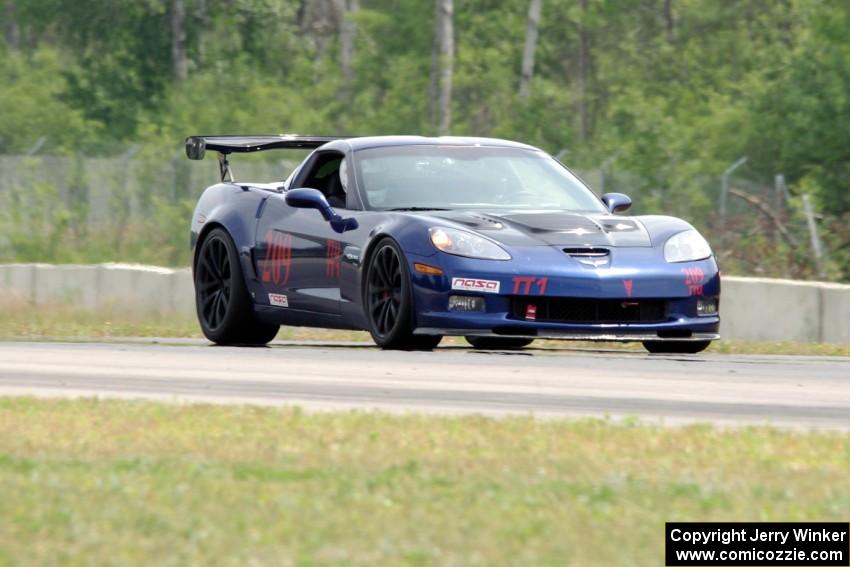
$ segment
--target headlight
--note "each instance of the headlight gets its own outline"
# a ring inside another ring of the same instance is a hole
[[[696,230],[690,229],[670,237],[667,241],[664,248],[664,254],[666,262],[681,262],[701,260],[709,257],[713,254],[708,243]]]
[[[429,229],[431,241],[437,249],[450,254],[474,258],[496,260],[508,260],[512,257],[502,248],[494,242],[469,232],[450,228],[439,227]]]

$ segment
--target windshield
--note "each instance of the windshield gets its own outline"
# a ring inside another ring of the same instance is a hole
[[[355,152],[354,168],[368,209],[464,209],[468,208],[551,209],[604,212],[605,208],[596,196],[566,168],[543,152],[519,148],[467,146],[413,145],[365,149]]]

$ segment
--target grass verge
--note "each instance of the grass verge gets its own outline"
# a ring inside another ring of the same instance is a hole
[[[80,564],[489,565],[662,565],[664,521],[763,521],[846,520],[850,502],[845,480],[850,476],[850,438],[847,434],[786,432],[765,428],[719,430],[703,426],[665,428],[592,421],[542,421],[526,418],[392,416],[378,413],[306,413],[291,409],[84,400],[70,401],[9,398],[0,401],[0,564]]]
[[[66,305],[55,304],[35,307],[23,302],[0,301],[0,339],[23,339],[32,340],[61,338],[102,339],[117,337],[157,337],[202,338],[198,323],[193,316],[135,311],[124,306],[89,311]],[[713,343],[707,352],[731,354],[773,354],[850,356],[850,344],[736,341],[719,341]],[[278,340],[354,341],[372,342],[367,332],[337,331],[311,328],[283,327],[277,336]],[[541,340],[534,343],[536,348],[557,349],[572,348],[595,349],[610,349],[645,352],[639,343],[599,343],[575,341],[571,342]],[[450,337],[444,340],[443,345],[468,346],[462,338]]]

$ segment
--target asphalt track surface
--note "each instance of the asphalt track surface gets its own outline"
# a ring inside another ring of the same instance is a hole
[[[666,356],[627,352],[526,349],[520,352],[478,352],[464,348],[440,348],[433,352],[383,352],[375,348],[353,344],[276,343],[267,348],[223,348],[196,341],[171,341],[167,344],[0,342],[0,395],[87,396],[299,406],[309,409],[350,409],[443,414],[530,415],[541,417],[578,417],[637,418],[641,421],[669,425],[693,422],[708,422],[721,425],[770,424],[781,427],[850,429],[850,357],[688,355]]]

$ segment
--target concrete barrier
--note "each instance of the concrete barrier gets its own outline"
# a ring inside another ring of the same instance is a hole
[[[850,343],[850,286],[835,284],[821,284],[822,306],[821,342],[836,343]]]
[[[171,282],[171,287],[172,309],[181,314],[194,316],[195,312],[195,301],[194,286],[190,269],[183,269],[181,270],[174,270],[170,276]]]
[[[0,265],[0,289],[2,289],[5,295],[12,295],[16,298],[22,298],[33,303],[35,296],[35,286],[36,274],[37,268],[41,265],[35,264],[11,264],[9,265]]]
[[[32,293],[32,301],[37,305],[43,305],[58,300],[70,302],[86,309],[97,309],[103,290],[99,284],[101,267],[94,265],[36,265],[35,270]]]
[[[136,312],[145,311],[190,315],[194,314],[194,298],[190,269],[174,269],[151,266],[109,263],[96,265],[5,264],[0,266],[0,292],[7,297],[21,298],[35,305],[56,304],[71,304],[89,310],[108,308],[119,311],[123,309]]]
[[[721,304],[721,336],[751,340],[771,341],[821,342],[822,310],[821,284],[800,281],[757,278],[726,277],[722,279]]]
[[[0,264],[0,294],[40,305],[59,302],[74,304],[85,309],[109,308],[116,312],[124,308],[132,312],[147,311],[192,316],[194,312],[194,294],[190,270],[126,264],[72,265],[24,264]],[[721,318],[721,334],[723,338],[745,340],[850,343],[850,285],[761,278],[748,278],[725,276],[722,281]]]

